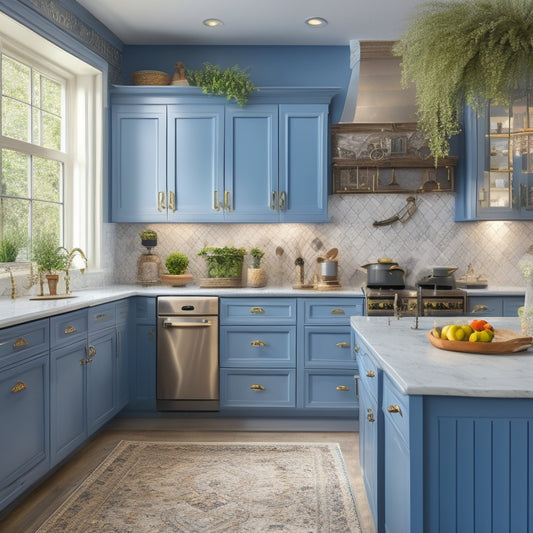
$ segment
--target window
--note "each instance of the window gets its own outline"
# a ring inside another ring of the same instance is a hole
[[[63,243],[63,225],[64,219],[63,188],[64,172],[67,156],[64,146],[65,116],[65,81],[48,76],[33,67],[6,54],[1,54],[2,74],[2,138],[0,189],[0,237],[21,244],[17,258],[28,261],[30,254],[31,236],[39,231],[54,234],[59,245]]]
[[[102,223],[103,144],[104,86],[105,73],[62,49],[0,12],[1,109],[0,148],[1,153],[0,194],[0,242],[4,237],[15,238],[23,245],[17,255],[18,262],[31,259],[31,238],[41,231],[54,233],[59,243],[68,249],[79,247],[85,250],[91,268],[100,267],[100,246]]]

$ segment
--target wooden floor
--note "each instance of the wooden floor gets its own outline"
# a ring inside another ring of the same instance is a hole
[[[226,431],[217,426],[212,427],[205,421],[188,421],[185,425],[183,421],[171,420],[115,419],[106,428],[75,454],[56,472],[42,484],[27,496],[13,509],[0,520],[0,532],[5,533],[30,533],[35,531],[101,461],[112,449],[117,442],[123,440],[197,441],[202,442],[335,442],[339,443],[354,492],[357,498],[357,505],[363,533],[374,533],[374,531],[359,469],[358,432],[272,431]]]

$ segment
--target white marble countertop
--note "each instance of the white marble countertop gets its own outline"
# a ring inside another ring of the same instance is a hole
[[[87,290],[72,291],[73,298],[69,298],[53,300],[30,300],[28,296],[22,296],[15,299],[0,298],[0,328],[6,327],[83,308],[134,296],[193,295],[229,297],[306,297],[364,297],[360,287],[331,291],[303,290],[296,290],[291,287],[238,288],[226,289],[215,288],[207,289],[192,285],[181,287],[173,287],[166,285],[158,285],[147,287],[139,285],[112,285],[104,288]]]
[[[390,325],[387,317],[351,317],[351,324],[357,330],[363,341],[371,347],[377,363],[389,376],[404,394],[415,395],[438,395],[513,398],[533,398],[533,349],[509,355],[489,355],[447,351],[434,347],[427,338],[427,332],[437,325],[469,323],[469,319],[465,317],[447,317],[443,318],[425,317],[419,319],[419,329],[411,329],[415,322],[414,318],[390,319]],[[505,328],[521,331],[519,319],[504,317],[483,317],[497,328]]]

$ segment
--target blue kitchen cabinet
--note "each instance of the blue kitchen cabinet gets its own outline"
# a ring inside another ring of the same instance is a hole
[[[467,314],[471,316],[477,316],[481,318],[488,317],[507,316],[514,317],[518,316],[518,308],[524,305],[524,296],[471,296],[469,295],[467,299]]]
[[[479,116],[468,106],[464,113],[464,156],[458,171],[455,221],[488,220],[533,220],[533,160],[531,156],[533,144],[533,135],[528,124],[528,112],[527,97],[515,99],[510,106],[490,102]]]
[[[49,341],[48,320],[44,319],[23,325],[6,328],[0,332],[0,425],[2,437],[0,439],[0,509],[6,506],[49,470],[50,464],[49,429],[50,404],[49,399]]]
[[[167,123],[166,106],[162,105],[125,104],[112,106],[111,127],[111,155],[112,165],[111,188],[111,218],[113,222],[167,222],[167,204],[168,200],[167,181]]]
[[[132,308],[131,299],[127,299],[116,303],[116,306],[116,373],[116,382],[114,387],[115,393],[115,411],[118,412],[128,404],[129,400],[129,372],[130,362],[134,359],[131,352],[135,349],[134,343],[132,341],[132,334],[134,330],[132,322],[133,315]]]

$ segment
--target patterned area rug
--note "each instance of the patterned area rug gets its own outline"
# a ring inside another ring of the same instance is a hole
[[[121,441],[108,456],[69,497],[65,502],[40,528],[37,532],[160,533],[222,533],[266,532],[315,533],[361,533],[354,499],[338,444],[232,443],[196,443]]]

